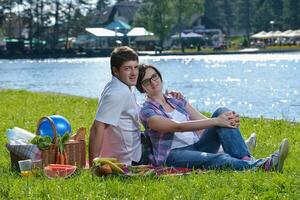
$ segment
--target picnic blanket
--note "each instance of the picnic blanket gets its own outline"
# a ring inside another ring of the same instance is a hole
[[[125,175],[130,176],[145,176],[149,175],[162,176],[168,176],[185,175],[193,173],[193,172],[198,173],[202,172],[202,170],[196,170],[189,168],[182,168],[168,167],[162,166],[144,165],[140,165],[138,166],[132,166],[124,167],[123,169],[125,173]]]
[[[136,166],[125,166],[121,167],[124,173],[120,173],[104,174],[99,173],[98,168],[97,166],[93,166],[92,169],[93,174],[97,176],[102,176],[113,175],[129,177],[132,176],[171,176],[186,175],[194,173],[201,173],[204,171],[199,169],[196,170],[188,168],[178,168],[161,166],[145,165],[138,165]]]

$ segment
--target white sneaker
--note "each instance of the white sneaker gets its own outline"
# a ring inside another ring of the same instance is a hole
[[[250,152],[250,153],[254,153],[253,152],[256,146],[256,133],[252,133],[249,138],[245,141],[245,143],[247,147]]]
[[[265,165],[265,171],[273,171],[282,172],[284,164],[284,162],[287,157],[289,150],[289,143],[287,138],[283,139],[280,145],[279,150],[272,154],[268,160]]]

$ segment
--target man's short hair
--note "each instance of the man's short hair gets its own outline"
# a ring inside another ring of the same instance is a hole
[[[131,61],[139,61],[137,53],[131,48],[127,46],[123,46],[115,48],[111,54],[110,60],[111,68],[111,72],[113,76],[113,67],[117,68],[119,70],[121,66],[122,66],[124,62]]]

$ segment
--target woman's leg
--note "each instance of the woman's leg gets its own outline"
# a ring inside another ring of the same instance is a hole
[[[201,152],[197,150],[192,145],[190,146],[171,150],[166,161],[166,166],[179,167],[199,169],[228,169],[237,170],[252,169],[256,169],[262,166],[266,161],[266,159],[261,159],[253,161],[248,161],[237,159],[232,157],[228,154],[217,154],[211,153]]]
[[[242,137],[239,129],[217,127],[213,127],[205,130],[202,136],[198,142],[194,144],[197,150],[204,152],[215,153],[219,150],[221,143],[222,145],[225,153],[226,153],[235,158],[241,159],[242,158],[246,156],[251,156],[244,141]],[[230,111],[229,109],[225,108],[218,108],[211,117],[216,117],[226,112]]]

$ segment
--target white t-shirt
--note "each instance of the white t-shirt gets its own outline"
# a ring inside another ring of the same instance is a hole
[[[188,146],[193,144],[199,140],[199,137],[193,132],[176,132],[175,131],[174,136],[172,143],[171,149],[179,148]],[[172,118],[174,120],[178,122],[188,121],[186,120],[188,120],[186,116],[175,109],[171,112],[168,112],[168,113]]]
[[[111,81],[106,85],[101,95],[99,102],[98,109],[95,120],[102,122],[106,124],[112,125],[112,131],[107,131],[104,133],[103,142],[101,149],[100,156],[103,157],[112,157],[116,158],[121,162],[127,165],[131,165],[132,161],[138,162],[141,158],[141,150],[140,133],[138,119],[139,106],[137,105],[135,97],[130,88],[118,79],[113,76]]]

